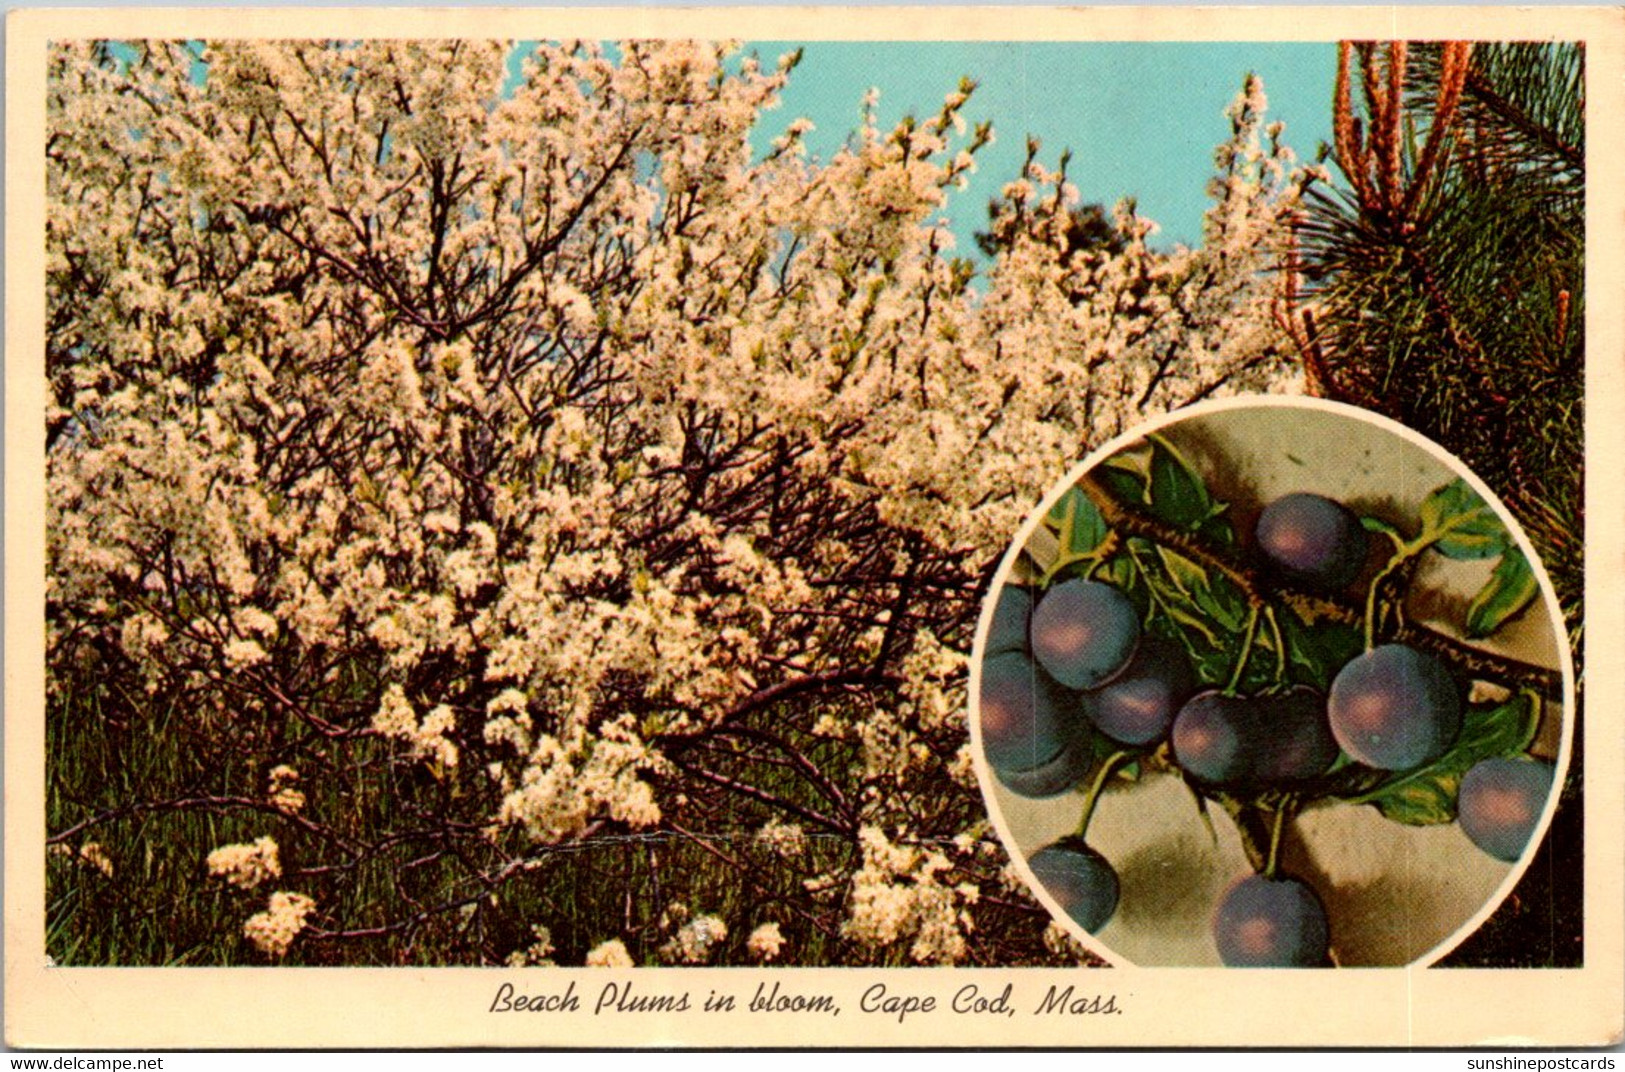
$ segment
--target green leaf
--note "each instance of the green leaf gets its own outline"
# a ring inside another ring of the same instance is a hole
[[[1158,556],[1171,581],[1188,600],[1204,611],[1219,625],[1229,632],[1236,632],[1243,627],[1247,611],[1245,600],[1226,577],[1212,578],[1201,565],[1169,548],[1157,546]]]
[[[1495,568],[1489,580],[1470,602],[1466,617],[1467,636],[1474,639],[1486,637],[1527,606],[1534,598],[1538,589],[1534,576],[1525,557],[1517,547],[1509,547]]]
[[[1422,778],[1408,779],[1372,794],[1371,801],[1385,818],[1405,825],[1416,826],[1449,824],[1456,818],[1456,798],[1459,788],[1460,772]]]
[[[1210,625],[1209,616],[1199,604],[1164,572],[1152,559],[1150,551],[1155,550],[1160,554],[1162,550],[1141,537],[1130,540],[1134,562],[1151,593],[1153,610],[1182,630],[1189,630],[1201,634],[1211,648],[1219,648],[1223,644]]]
[[[1462,774],[1483,759],[1520,754],[1531,738],[1538,715],[1536,707],[1518,696],[1496,707],[1470,708],[1465,714],[1463,727],[1453,747],[1443,756],[1426,767],[1396,776],[1354,800],[1373,803],[1386,818],[1407,825],[1432,825],[1453,822],[1456,816],[1456,801]]]
[[[1046,519],[1057,531],[1060,558],[1064,561],[1071,561],[1092,556],[1105,543],[1110,531],[1098,507],[1082,489],[1075,487],[1068,490],[1050,511]]]
[[[1214,502],[1202,478],[1174,447],[1160,436],[1148,436],[1152,447],[1149,465],[1150,506],[1157,516],[1183,529],[1195,529],[1222,511],[1225,505]]]
[[[1228,507],[1228,503],[1217,503],[1216,513],[1201,524],[1197,531],[1199,536],[1208,542],[1219,547],[1233,548],[1238,545],[1235,530],[1226,514]]]
[[[1031,546],[1022,549],[1016,560],[1011,576],[1011,581],[1015,583],[1029,586],[1035,584],[1043,576],[1045,570]]]
[[[1149,504],[1147,481],[1144,471],[1137,465],[1132,455],[1119,454],[1106,459],[1092,473],[1113,497],[1123,502],[1145,506]]]
[[[1136,572],[1134,564],[1127,556],[1116,556],[1111,559],[1099,573],[1098,578],[1122,591],[1128,592],[1135,586]]]
[[[1325,621],[1310,626],[1294,615],[1277,612],[1277,617],[1290,663],[1305,672],[1299,679],[1323,691],[1339,670],[1364,650],[1364,639],[1360,628],[1333,621]]]
[[[1384,784],[1390,777],[1389,773],[1369,768],[1357,763],[1345,753],[1340,753],[1339,757],[1327,771],[1316,779],[1306,794],[1307,800],[1314,806],[1324,806],[1328,804],[1338,804],[1363,795]]]
[[[1503,553],[1510,545],[1506,529],[1489,505],[1461,477],[1437,489],[1424,500],[1420,510],[1423,529],[1420,539],[1446,557],[1459,560],[1487,559]]]

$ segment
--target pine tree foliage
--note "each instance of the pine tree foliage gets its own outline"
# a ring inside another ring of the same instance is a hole
[[[1527,529],[1554,580],[1577,645],[1581,588],[1581,469],[1583,458],[1584,112],[1582,48],[1578,44],[1342,43],[1334,104],[1335,160],[1347,182],[1314,189],[1301,233],[1305,292],[1286,314],[1319,392],[1386,413],[1445,445],[1490,484]]]

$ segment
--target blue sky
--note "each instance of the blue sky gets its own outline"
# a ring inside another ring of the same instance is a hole
[[[767,66],[798,45],[806,50],[777,111],[767,113],[760,128],[763,145],[796,117],[806,116],[817,126],[807,141],[814,154],[827,159],[860,122],[861,100],[870,86],[880,88],[880,120],[887,127],[909,112],[922,117],[935,113],[964,74],[980,83],[964,113],[968,123],[991,118],[997,140],[982,152],[970,188],[951,201],[949,212],[962,254],[974,254],[973,232],[985,226],[987,200],[1019,172],[1028,133],[1042,138],[1041,160],[1053,168],[1065,147],[1074,151],[1070,174],[1085,199],[1111,205],[1124,196],[1136,196],[1142,213],[1162,225],[1157,244],[1197,243],[1214,147],[1229,135],[1224,112],[1250,70],[1263,76],[1271,117],[1287,123],[1285,139],[1303,159],[1313,159],[1320,142],[1330,140],[1330,110],[1337,46],[1329,43],[750,42]]]
[[[828,159],[860,123],[862,98],[871,86],[881,90],[879,120],[887,128],[907,114],[933,115],[965,75],[979,84],[963,114],[968,125],[991,119],[996,141],[982,150],[968,189],[955,195],[948,210],[961,255],[976,256],[973,234],[986,226],[986,203],[1019,171],[1029,133],[1042,139],[1041,161],[1054,168],[1064,148],[1073,150],[1070,176],[1085,200],[1111,206],[1125,196],[1137,197],[1140,212],[1161,225],[1155,244],[1198,243],[1214,147],[1229,135],[1225,111],[1250,71],[1264,78],[1270,118],[1286,122],[1285,140],[1304,159],[1312,159],[1321,143],[1330,140],[1331,95],[1337,57],[1335,43],[1001,42],[747,42],[769,68],[779,56],[800,46],[805,51],[777,110],[764,114],[755,135],[764,147],[795,118],[807,117],[816,125],[806,141],[815,156]],[[510,79],[519,78],[519,59],[529,43],[520,43],[510,59]],[[200,63],[194,75],[201,81],[207,71]]]

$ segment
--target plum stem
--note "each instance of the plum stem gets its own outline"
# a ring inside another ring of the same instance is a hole
[[[1223,691],[1227,694],[1235,694],[1250,656],[1257,632],[1261,603],[1253,602],[1250,609],[1242,648],[1230,679]]]
[[[1124,761],[1136,755],[1135,751],[1123,750],[1112,754],[1103,762],[1087,793],[1083,810],[1077,830],[1077,837],[1081,840],[1087,841],[1087,831],[1098,800],[1111,776]]]
[[[1287,669],[1287,651],[1274,607],[1266,605],[1264,612],[1265,618],[1270,628],[1277,658],[1275,674],[1277,685],[1285,680]]]
[[[1376,598],[1380,579],[1383,574],[1379,573],[1378,577],[1373,579],[1367,597],[1363,623],[1363,634],[1364,650],[1368,652],[1374,648],[1374,622]]]
[[[1372,578],[1367,594],[1364,617],[1364,640],[1365,650],[1369,652],[1375,647],[1376,622],[1379,602],[1379,594],[1385,579],[1420,552],[1421,548],[1401,543],[1395,553],[1376,575]]]
[[[1191,794],[1196,805],[1199,817],[1206,828],[1213,845],[1216,849],[1219,843],[1217,830],[1209,813],[1206,799],[1196,787],[1182,777],[1181,782]]]
[[[1282,801],[1275,812],[1267,858],[1263,874],[1265,878],[1273,879],[1277,872],[1281,842],[1285,823],[1292,805],[1291,796]]]

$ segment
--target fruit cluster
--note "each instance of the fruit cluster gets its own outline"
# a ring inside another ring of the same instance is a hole
[[[1414,537],[1318,494],[1292,493],[1265,505],[1244,545],[1187,464],[1167,444],[1154,440],[1143,481],[1125,466],[1073,489],[1045,520],[1061,546],[1051,562],[1034,564],[1039,583],[1001,588],[980,652],[979,740],[988,765],[1008,791],[1034,799],[1085,789],[1084,812],[1076,833],[1038,850],[1028,860],[1034,876],[1077,924],[1094,933],[1113,917],[1122,891],[1112,866],[1086,839],[1098,796],[1122,770],[1171,772],[1186,781],[1204,809],[1214,801],[1235,818],[1255,869],[1232,883],[1212,913],[1213,940],[1223,964],[1239,966],[1317,966],[1331,962],[1333,931],[1321,898],[1307,882],[1280,872],[1280,844],[1287,822],[1302,809],[1338,803],[1372,804],[1393,820],[1417,825],[1455,820],[1470,840],[1497,860],[1516,861],[1526,849],[1552,790],[1553,767],[1524,754],[1538,719],[1539,699],[1475,706],[1467,702],[1473,663],[1434,635],[1406,627],[1394,581],[1422,551],[1525,562],[1487,507],[1460,480],[1437,491],[1422,506],[1422,531]],[[1529,603],[1489,589],[1500,604],[1492,629]],[[1167,491],[1185,479],[1183,499]]]

